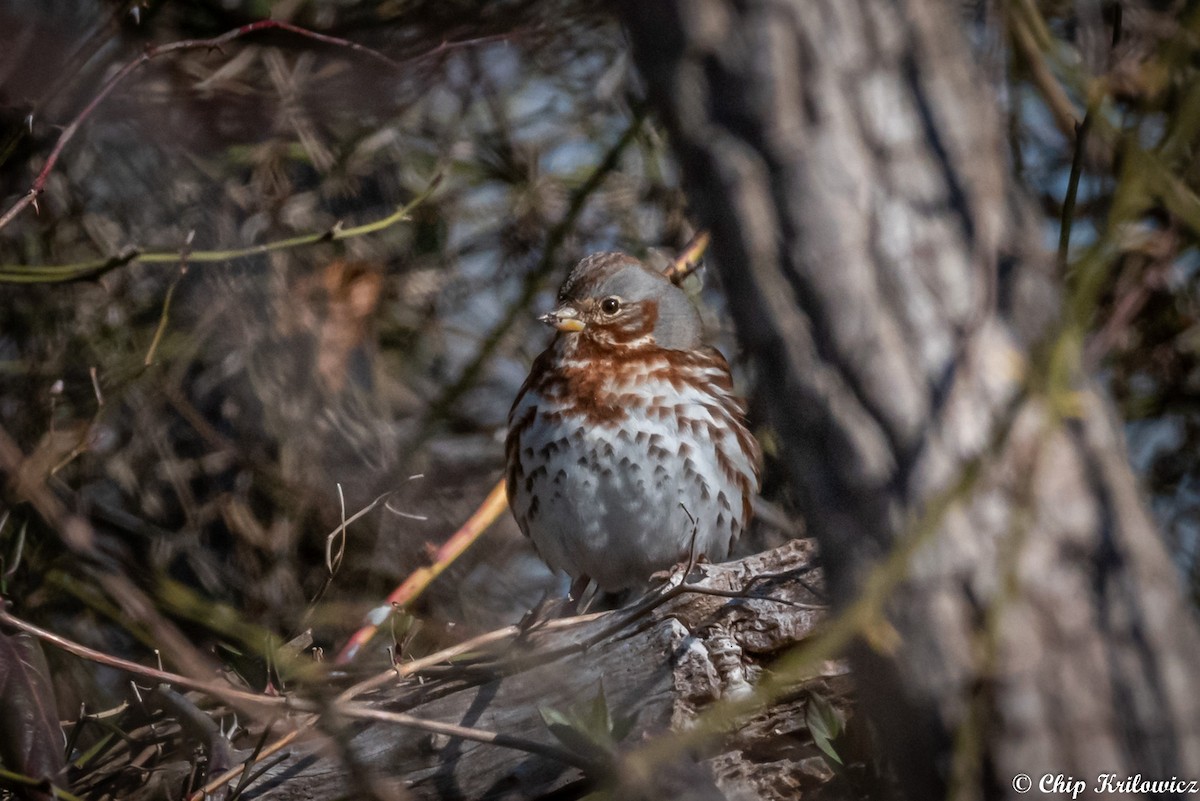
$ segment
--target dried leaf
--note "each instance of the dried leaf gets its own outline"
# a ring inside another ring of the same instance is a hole
[[[64,767],[64,736],[57,717],[55,698],[48,667],[38,643],[29,635],[0,633],[0,760],[12,771],[37,779],[55,779]]]

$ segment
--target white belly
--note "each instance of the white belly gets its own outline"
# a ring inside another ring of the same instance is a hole
[[[642,382],[638,394],[670,398],[673,413],[661,416],[628,413],[624,422],[586,426],[536,416],[520,435],[518,448],[526,480],[517,481],[510,504],[545,561],[575,577],[587,575],[608,591],[644,584],[652,573],[686,560],[691,552],[718,561],[727,558],[732,544],[746,523],[742,496],[722,471],[717,452],[721,447],[728,465],[752,477],[754,467],[742,453],[732,432],[714,437],[710,425],[726,423],[714,399],[693,390],[678,391],[661,382]],[[538,406],[541,399],[531,392],[522,405]]]

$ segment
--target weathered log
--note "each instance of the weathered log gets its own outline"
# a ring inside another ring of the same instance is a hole
[[[401,711],[421,719],[486,730],[549,745],[557,744],[539,713],[542,708],[564,709],[595,697],[601,686],[614,716],[636,714],[636,723],[626,742],[636,746],[646,736],[686,727],[697,713],[718,699],[747,692],[777,656],[806,639],[824,614],[820,573],[811,541],[797,540],[771,551],[726,564],[697,566],[693,592],[685,592],[635,617],[626,609],[595,616],[567,629],[535,630],[496,646],[490,667],[445,664],[353,699],[374,709]],[[276,801],[338,797],[363,786],[405,788],[410,799],[536,799],[582,779],[580,770],[543,756],[377,721],[338,721],[337,703],[331,702],[318,732],[298,744],[251,785],[243,797]],[[718,785],[732,798],[793,799],[797,789],[823,786],[834,777],[806,729],[804,709],[813,691],[846,710],[850,688],[844,665],[828,662],[779,702],[759,713],[705,754]],[[702,593],[705,589],[742,593],[741,598]]]

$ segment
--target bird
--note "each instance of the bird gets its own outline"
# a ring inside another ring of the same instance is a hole
[[[507,496],[518,525],[548,566],[571,576],[574,597],[590,581],[607,594],[647,586],[654,574],[699,557],[723,562],[751,519],[752,500],[761,487],[762,448],[747,426],[745,402],[735,393],[729,364],[719,351],[702,343],[702,318],[686,293],[661,273],[623,252],[602,252],[585,257],[572,268],[558,294],[555,309],[537,319],[556,330],[550,345],[536,358],[510,409],[505,449]]]

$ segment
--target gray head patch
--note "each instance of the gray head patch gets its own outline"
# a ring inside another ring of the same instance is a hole
[[[596,296],[595,287],[616,272],[626,266],[641,264],[637,260],[626,254],[618,252],[600,252],[588,256],[578,262],[571,270],[558,292],[558,303],[573,299],[582,299]]]
[[[559,301],[592,299],[598,301],[610,296],[616,296],[629,303],[652,301],[657,305],[657,317],[653,332],[654,341],[660,347],[683,351],[701,345],[702,324],[699,315],[687,295],[662,274],[644,265],[639,261],[623,253],[607,252],[592,255],[580,261],[571,272],[559,293]]]

